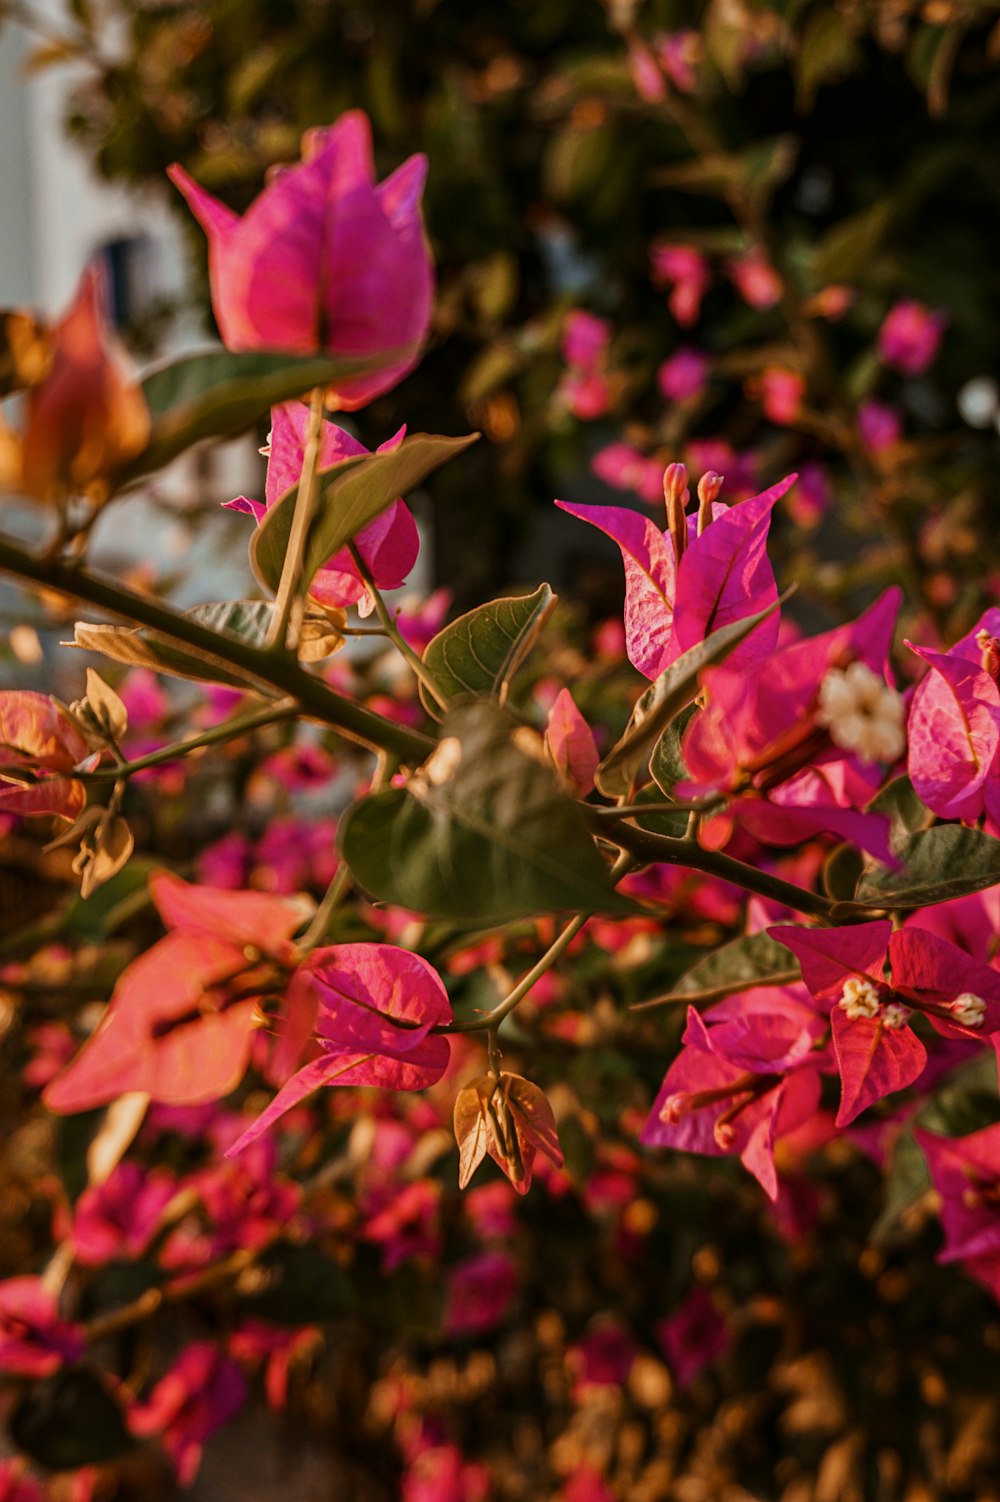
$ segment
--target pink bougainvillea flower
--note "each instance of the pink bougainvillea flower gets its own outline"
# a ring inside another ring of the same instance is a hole
[[[378,589],[394,589],[403,585],[418,556],[419,538],[413,515],[403,500],[398,499],[360,530],[354,541]],[[284,494],[298,484],[303,465],[310,411],[304,403],[292,402],[272,409],[264,504],[242,497],[223,504],[229,509],[251,514],[258,522]],[[308,593],[324,605],[339,607],[361,604],[365,615],[373,606],[347,545],[317,571]],[[327,472],[345,460],[368,452],[360,442],[332,423],[324,421],[319,456],[319,473]],[[380,454],[397,449],[406,432],[405,426],[375,450]]]
[[[45,1492],[41,1483],[37,1479],[25,1473],[25,1463],[21,1458],[0,1460],[0,1502],[45,1502]]]
[[[611,327],[607,320],[586,311],[577,309],[567,314],[563,327],[562,348],[563,355],[568,365],[586,371],[592,370],[602,363],[607,354],[611,338]]]
[[[672,536],[638,513],[620,508],[585,506],[556,501],[562,510],[601,529],[617,543],[622,553],[626,577],[625,625],[629,660],[651,680],[690,647],[695,646],[716,629],[760,611],[778,599],[774,575],[765,551],[772,507],[794,482],[795,475],[733,509],[715,501],[711,506],[712,522],[698,535],[696,517],[688,518],[688,542],[678,567]],[[777,640],[778,624],[776,612],[752,632],[729,659],[732,664],[749,663],[772,650]]]
[[[800,1126],[817,1108],[820,1090],[819,1071],[826,1061],[819,1046],[824,1021],[798,1006],[783,1010],[778,1000],[771,1014],[746,1012],[710,1026],[694,1008],[689,1008],[683,1049],[671,1065],[640,1137],[647,1146],[668,1147],[711,1156],[737,1155],[772,1200],[777,1196],[777,1176],[774,1163],[775,1141]]]
[[[695,93],[698,86],[698,68],[702,60],[704,47],[701,33],[693,29],[684,29],[671,33],[661,34],[654,38],[654,48],[661,68],[677,90],[686,93]]]
[[[751,307],[758,310],[767,310],[779,302],[783,293],[783,284],[781,278],[759,246],[753,248],[741,255],[731,258],[726,264],[726,271],[743,300]]]
[[[671,286],[668,306],[675,320],[684,327],[689,327],[696,323],[700,314],[701,302],[711,282],[711,272],[705,257],[694,247],[666,242],[654,242],[650,249],[651,278],[655,286]]]
[[[545,738],[546,747],[554,764],[579,797],[584,799],[593,788],[595,772],[600,758],[592,731],[576,706],[568,689],[562,688],[550,711]]]
[[[878,351],[883,361],[907,375],[919,375],[929,367],[936,357],[948,320],[947,315],[940,311],[934,311],[918,301],[908,299],[896,303],[890,310],[880,328],[878,336]]]
[[[694,400],[702,394],[706,387],[710,366],[709,358],[699,350],[690,346],[682,346],[658,367],[656,377],[657,385],[661,393],[668,402],[680,403]]]
[[[764,413],[768,420],[778,426],[787,426],[796,422],[800,415],[806,388],[805,378],[799,372],[778,367],[769,367],[762,372],[760,379],[760,397]]]
[[[656,1325],[656,1337],[666,1359],[677,1387],[682,1390],[688,1388],[701,1372],[721,1358],[726,1352],[731,1342],[728,1324],[719,1311],[707,1290],[697,1284],[686,1300],[668,1317]]]
[[[622,442],[616,442],[598,451],[591,461],[591,470],[605,483],[615,488],[634,492],[648,505],[661,505],[663,500],[663,464],[656,458],[643,455],[640,451]]]
[[[136,1404],[127,1412],[130,1431],[139,1438],[158,1436],[172,1461],[182,1487],[190,1485],[198,1471],[205,1441],[240,1411],[247,1397],[247,1386],[240,1367],[211,1341],[199,1341],[188,1346],[145,1401]]]
[[[290,1370],[295,1363],[308,1357],[322,1342],[321,1332],[316,1325],[305,1325],[297,1329],[274,1326],[258,1319],[246,1319],[228,1340],[229,1353],[243,1364],[254,1366],[263,1361],[265,1368],[264,1386],[269,1408],[276,1412],[282,1412],[287,1406]]]
[[[451,1007],[442,982],[432,967],[421,957],[390,945],[357,942],[317,949],[296,973],[289,999],[289,1017],[296,1016],[296,1027],[314,1027],[320,1054],[286,1081],[273,1101],[229,1151],[236,1154],[298,1102],[322,1085],[371,1085],[400,1090],[419,1090],[439,1081],[449,1061],[449,1040],[431,1029],[452,1019]]]
[[[726,440],[714,438],[693,438],[688,441],[685,452],[685,461],[694,473],[716,472],[723,476],[723,485],[720,493],[730,505],[743,501],[755,492],[760,459],[754,451],[737,452]]]
[[[55,699],[32,690],[0,691],[0,812],[24,815],[47,814],[74,820],[86,804],[85,785],[71,775],[76,769],[93,767],[100,755],[91,756],[90,747],[78,725]],[[31,773],[36,781],[26,784],[19,780],[20,773]]]
[[[154,1236],[163,1212],[177,1192],[177,1183],[170,1171],[158,1169],[149,1171],[133,1161],[122,1161],[102,1184],[89,1186],[81,1195],[75,1207],[70,1239],[77,1261],[85,1266],[100,1266],[109,1261],[141,1257]]]
[[[800,469],[798,482],[789,499],[789,511],[796,524],[804,528],[813,528],[821,521],[829,509],[832,497],[832,490],[828,472],[820,462],[815,460],[805,460]]]
[[[192,885],[162,871],[150,878],[150,890],[163,921],[171,931],[124,970],[100,1024],[70,1066],[47,1087],[43,1099],[57,1112],[78,1112],[108,1102],[129,1091],[143,1091],[156,1100],[181,1105],[203,1104],[228,1093],[241,1079],[250,1055],[257,1007],[262,995],[284,987],[283,972],[294,964],[297,954],[290,936],[304,921],[301,904],[263,894],[225,891]]]
[[[902,416],[898,408],[870,397],[859,404],[857,415],[859,434],[866,449],[875,456],[887,454],[899,444],[903,427]]]
[[[908,771],[920,800],[943,818],[974,821],[985,813],[989,830],[1000,833],[1000,689],[996,680],[1000,674],[1000,610],[993,606],[948,653],[938,653],[907,642],[932,668],[913,692],[908,721],[909,754]]]
[[[988,1043],[990,1034],[1000,1029],[1000,973],[977,962],[939,935],[912,926],[895,932],[887,919],[844,928],[814,929],[781,925],[767,932],[792,951],[801,963],[804,982],[813,996],[829,1012],[842,1095],[835,1125],[843,1128],[874,1102],[909,1086],[921,1075],[927,1061],[926,1049],[909,1024],[914,1013],[923,1013],[933,1028],[947,1039],[964,1039]],[[891,968],[891,983],[883,973],[886,960]]]
[[[858,842],[884,860],[888,859],[887,823],[881,816],[855,814],[874,794],[881,774],[872,772],[878,763],[895,763],[905,748],[902,700],[885,677],[900,591],[890,588],[856,621],[779,649],[751,672],[737,671],[728,663],[703,673],[708,706],[691,721],[682,745],[691,780],[681,785],[684,796],[704,796],[713,792],[739,792],[747,801],[738,814],[755,836],[786,844],[824,827]]]
[[[447,1296],[444,1317],[444,1332],[453,1337],[476,1337],[490,1333],[500,1324],[509,1311],[519,1284],[518,1264],[512,1256],[500,1250],[485,1250],[467,1258],[450,1270],[447,1276]]]
[[[419,208],[427,165],[424,156],[413,156],[380,185],[375,183],[369,122],[361,111],[349,111],[327,129],[310,131],[302,140],[303,162],[280,171],[241,219],[210,195],[177,164],[168,171],[207,234],[213,308],[225,345],[236,351],[271,349],[302,355],[326,351],[339,357],[381,357],[377,370],[340,378],[331,394],[341,408],[354,411],[394,385],[414,366],[432,314],[433,278]]]
[[[0,1282],[0,1372],[34,1378],[50,1375],[66,1363],[78,1360],[85,1346],[82,1329],[59,1318],[57,1301],[37,1276],[19,1276]]]
[[[467,1462],[456,1445],[445,1443],[432,1444],[422,1443],[413,1447],[409,1455],[402,1480],[400,1502],[486,1502],[492,1490],[488,1468],[483,1464]]]
[[[937,1257],[940,1262],[961,1262],[966,1272],[986,1287],[995,1297],[1000,1297],[1000,1124],[994,1124],[959,1139],[948,1138],[917,1128],[914,1135],[927,1160],[933,1182],[941,1200],[941,1218],[946,1244]]]
[[[100,310],[101,275],[95,266],[83,274],[73,305],[52,331],[53,358],[46,378],[28,391],[18,487],[41,501],[50,501],[67,490],[103,501],[114,472],[143,449],[149,437],[150,417],[141,386],[104,323]]]

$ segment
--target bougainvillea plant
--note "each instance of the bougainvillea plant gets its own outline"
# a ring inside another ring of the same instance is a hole
[[[777,476],[757,495],[708,466],[693,487],[679,460],[657,473],[656,516],[623,507],[557,503],[615,540],[625,565],[625,616],[598,633],[590,662],[545,649],[556,597],[546,583],[450,620],[440,597],[397,609],[383,594],[407,582],[420,542],[405,496],[475,440],[396,431],[370,453],[330,415],[360,409],[410,370],[430,324],[432,271],[419,210],[425,163],[414,157],[377,184],[366,119],[355,111],[304,140],[302,162],[281,172],[239,219],[179,169],[172,175],[208,234],[214,308],[226,349],[134,375],[100,318],[100,277],[88,269],[71,311],[49,327],[20,312],[5,315],[0,374],[20,413],[0,430],[2,485],[44,506],[48,534],[38,547],[0,537],[0,568],[115,621],[77,623],[74,645],[109,661],[68,705],[31,688],[0,693],[0,813],[7,821],[60,820],[55,847],[70,851],[82,896],[40,952],[49,968],[74,966],[111,900],[144,918],[96,1007],[45,1019],[29,1034],[31,1080],[52,1116],[87,1117],[74,1192],[53,1191],[60,1256],[0,1285],[0,1370],[22,1385],[10,1430],[28,1457],[77,1472],[76,1497],[100,1485],[89,1468],[155,1436],[183,1485],[195,1479],[205,1441],[245,1404],[248,1371],[263,1371],[268,1400],[282,1407],[292,1366],[316,1348],[352,1246],[391,1270],[439,1249],[443,1172],[467,1188],[471,1249],[447,1276],[444,1328],[459,1339],[496,1327],[520,1294],[515,1210],[488,1157],[520,1197],[537,1181],[609,1218],[625,1259],[649,1231],[636,1191],[641,1165],[683,1153],[740,1160],[790,1237],[807,1217],[809,1155],[839,1141],[884,1162],[901,1136],[924,1157],[943,1204],[946,1258],[997,1291],[999,1148],[995,1126],[953,1137],[923,1124],[939,1090],[988,1063],[1000,1037],[996,927],[1000,645],[994,610],[957,642],[896,643],[896,587],[828,631],[804,633],[766,552],[772,519],[793,504],[797,476]],[[271,414],[264,501],[241,498],[258,597],[207,602],[185,612],[87,562],[94,521],[196,441],[240,431]],[[135,793],[176,798],[189,774],[259,746],[247,798],[341,785],[330,819],[276,818],[263,833],[222,832],[190,863],[136,854]],[[619,1036],[640,1050],[656,1096],[629,1102],[630,1146],[609,1153],[592,1111],[587,1134],[592,1174],[563,1158],[588,1106],[584,1078],[561,1084],[552,1061]],[[403,1390],[382,1394],[397,1423],[407,1497],[487,1496],[489,1479],[427,1416],[407,1422]],[[223,1287],[238,1303],[152,1381],[104,1356],[113,1338]],[[700,1285],[658,1311],[656,1342],[679,1389],[727,1348],[726,1320]],[[563,402],[584,421],[603,410],[614,378],[603,321],[580,309],[565,321]],[[566,1351],[576,1393],[622,1382],[636,1360],[629,1333],[599,1321]],[[879,357],[909,374],[933,361],[946,324],[912,302],[899,302],[880,329]],[[652,268],[683,328],[696,323],[710,270],[694,248],[660,245]],[[596,976],[631,976],[621,1017],[582,1004],[567,959],[588,953]],[[655,948],[670,922],[709,925],[714,942],[664,978]],[[750,252],[726,269],[749,306],[767,310],[781,293],[772,268]],[[395,656],[377,693],[338,649],[369,637]],[[660,371],[669,400],[692,400],[705,374],[695,354]],[[90,1446],[52,1445],[53,1413],[86,1414]],[[601,673],[624,682],[629,714],[604,716],[593,685]],[[623,449],[615,472],[652,507],[652,475]],[[612,1495],[585,1462],[567,1472],[565,1496]],[[3,1462],[4,1495],[37,1495],[22,1462]],[[10,960],[3,979],[11,994],[33,995],[31,964]],[[774,377],[764,398],[779,422],[798,389]],[[356,1183],[349,1216],[322,1196],[347,1177]],[[336,1096],[371,1091],[366,1127]],[[664,43],[662,67],[685,78],[685,53]],[[130,1274],[100,1288],[92,1272],[111,1265]]]

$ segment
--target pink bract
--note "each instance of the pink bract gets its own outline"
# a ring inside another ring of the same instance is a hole
[[[184,195],[207,235],[213,308],[225,345],[234,351],[273,350],[305,355],[326,352],[339,357],[379,357],[377,370],[338,379],[332,393],[340,407],[354,411],[394,385],[414,366],[431,317],[433,278],[419,210],[427,163],[423,156],[412,156],[380,185],[375,182],[370,126],[362,111],[349,111],[327,129],[310,131],[303,139],[303,161],[279,171],[241,219],[199,186],[178,164],[167,174]]]

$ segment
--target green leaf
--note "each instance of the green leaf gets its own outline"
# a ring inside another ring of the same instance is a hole
[[[834,6],[820,6],[812,12],[806,24],[802,38],[796,68],[796,103],[800,112],[808,112],[812,107],[817,90],[824,84],[839,79],[853,70],[863,58],[843,16]]]
[[[478,434],[455,438],[413,434],[392,451],[348,458],[324,473],[320,481],[320,499],[305,551],[300,587],[306,589],[320,567],[398,497],[420,483],[428,475],[476,441]],[[276,592],[290,536],[297,490],[295,486],[270,507],[252,537],[250,548],[251,564],[259,581]]]
[[[71,903],[64,920],[66,930],[94,945],[104,944],[120,925],[136,912],[141,910],[152,900],[148,896],[148,880],[154,871],[163,869],[162,862],[150,857],[137,856],[86,899],[78,897]]]
[[[694,965],[677,981],[668,995],[639,1004],[634,1010],[638,1011],[671,1002],[686,1000],[691,1003],[708,1004],[756,986],[791,984],[801,976],[799,966],[788,950],[764,931],[738,938],[720,947]]]
[[[976,830],[949,823],[916,833],[899,841],[894,852],[903,864],[900,870],[893,870],[876,863],[864,871],[852,901],[838,905],[831,914],[835,923],[866,914],[870,909],[909,909],[922,908],[988,888],[1000,882],[1000,840]]]
[[[894,850],[906,837],[927,829],[933,824],[935,816],[916,794],[908,777],[902,776],[889,783],[870,803],[867,811],[889,816],[891,820],[890,847]]]
[[[612,889],[607,867],[587,829],[582,814],[545,758],[540,735],[494,703],[481,699],[449,712],[442,727],[443,738],[432,756],[406,786],[389,789],[352,805],[340,825],[341,852],[361,886],[381,901],[483,928],[528,916],[557,911],[635,912],[635,906]]]
[[[18,1404],[9,1422],[10,1433],[16,1445],[31,1458],[49,1470],[67,1470],[90,1464],[99,1464],[113,1459],[134,1447],[135,1442],[126,1427],[121,1409],[95,1370],[85,1366],[67,1367],[46,1380],[32,1384]]]
[[[700,673],[707,668],[722,663],[751,632],[779,607],[780,600],[760,612],[717,629],[702,642],[686,651],[664,670],[637,701],[625,733],[597,769],[596,782],[601,792],[610,797],[626,795],[645,763],[650,749],[675,717],[692,702],[698,691]]]
[[[910,1130],[905,1130],[899,1137],[893,1149],[885,1179],[885,1197],[883,1209],[871,1230],[870,1239],[876,1246],[890,1246],[905,1236],[905,1220],[908,1212],[920,1202],[931,1187],[930,1174],[923,1155]]]
[[[148,629],[99,625],[77,622],[72,645],[100,654],[114,661],[182,677],[242,687],[255,682],[252,674],[243,672],[220,656],[180,646]],[[254,646],[262,646],[270,619],[271,604],[264,601],[234,601],[203,604],[184,612],[185,617],[196,621],[217,633],[230,635]]]
[[[529,652],[556,603],[556,597],[548,584],[542,584],[532,595],[498,599],[477,608],[453,621],[434,637],[424,652],[424,662],[446,699],[467,695],[490,695],[505,700],[509,682]],[[429,712],[435,712],[421,686],[421,697]]]
[[[695,705],[689,705],[669,725],[656,743],[650,758],[649,769],[658,788],[668,797],[673,797],[677,783],[688,779],[689,773],[683,758],[682,747],[683,735],[697,711]]]
[[[842,220],[828,231],[816,247],[811,267],[813,282],[818,287],[830,282],[854,281],[863,276],[880,249],[898,207],[891,197],[883,196],[870,208]]]
[[[119,477],[120,484],[161,468],[201,439],[234,437],[267,413],[271,407],[304,395],[315,387],[329,385],[345,376],[371,369],[384,358],[335,359],[325,356],[298,357],[279,353],[235,354],[221,349],[183,357],[151,372],[141,384],[153,423],[148,444]]]

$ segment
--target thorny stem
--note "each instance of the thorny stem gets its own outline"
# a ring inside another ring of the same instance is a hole
[[[434,748],[431,738],[394,722],[338,694],[319,677],[304,670],[297,661],[213,630],[152,598],[127,588],[114,578],[57,560],[45,560],[6,538],[0,537],[0,569],[76,600],[85,602],[136,625],[144,626],[216,664],[221,661],[254,684],[264,686],[277,695],[293,698],[303,713],[369,749],[384,749],[408,763],[422,762]]]
[[[381,631],[393,644],[413,671],[419,681],[442,709],[447,710],[449,703],[421,658],[402,635],[356,544],[353,540],[348,545],[357,570],[373,601],[376,613],[381,623]]]
[[[299,592],[309,534],[316,511],[319,494],[318,469],[325,399],[325,388],[315,387],[311,395],[309,420],[302,468],[298,485],[289,537],[270,623],[264,645],[266,651],[295,653],[301,628],[302,602]]]

